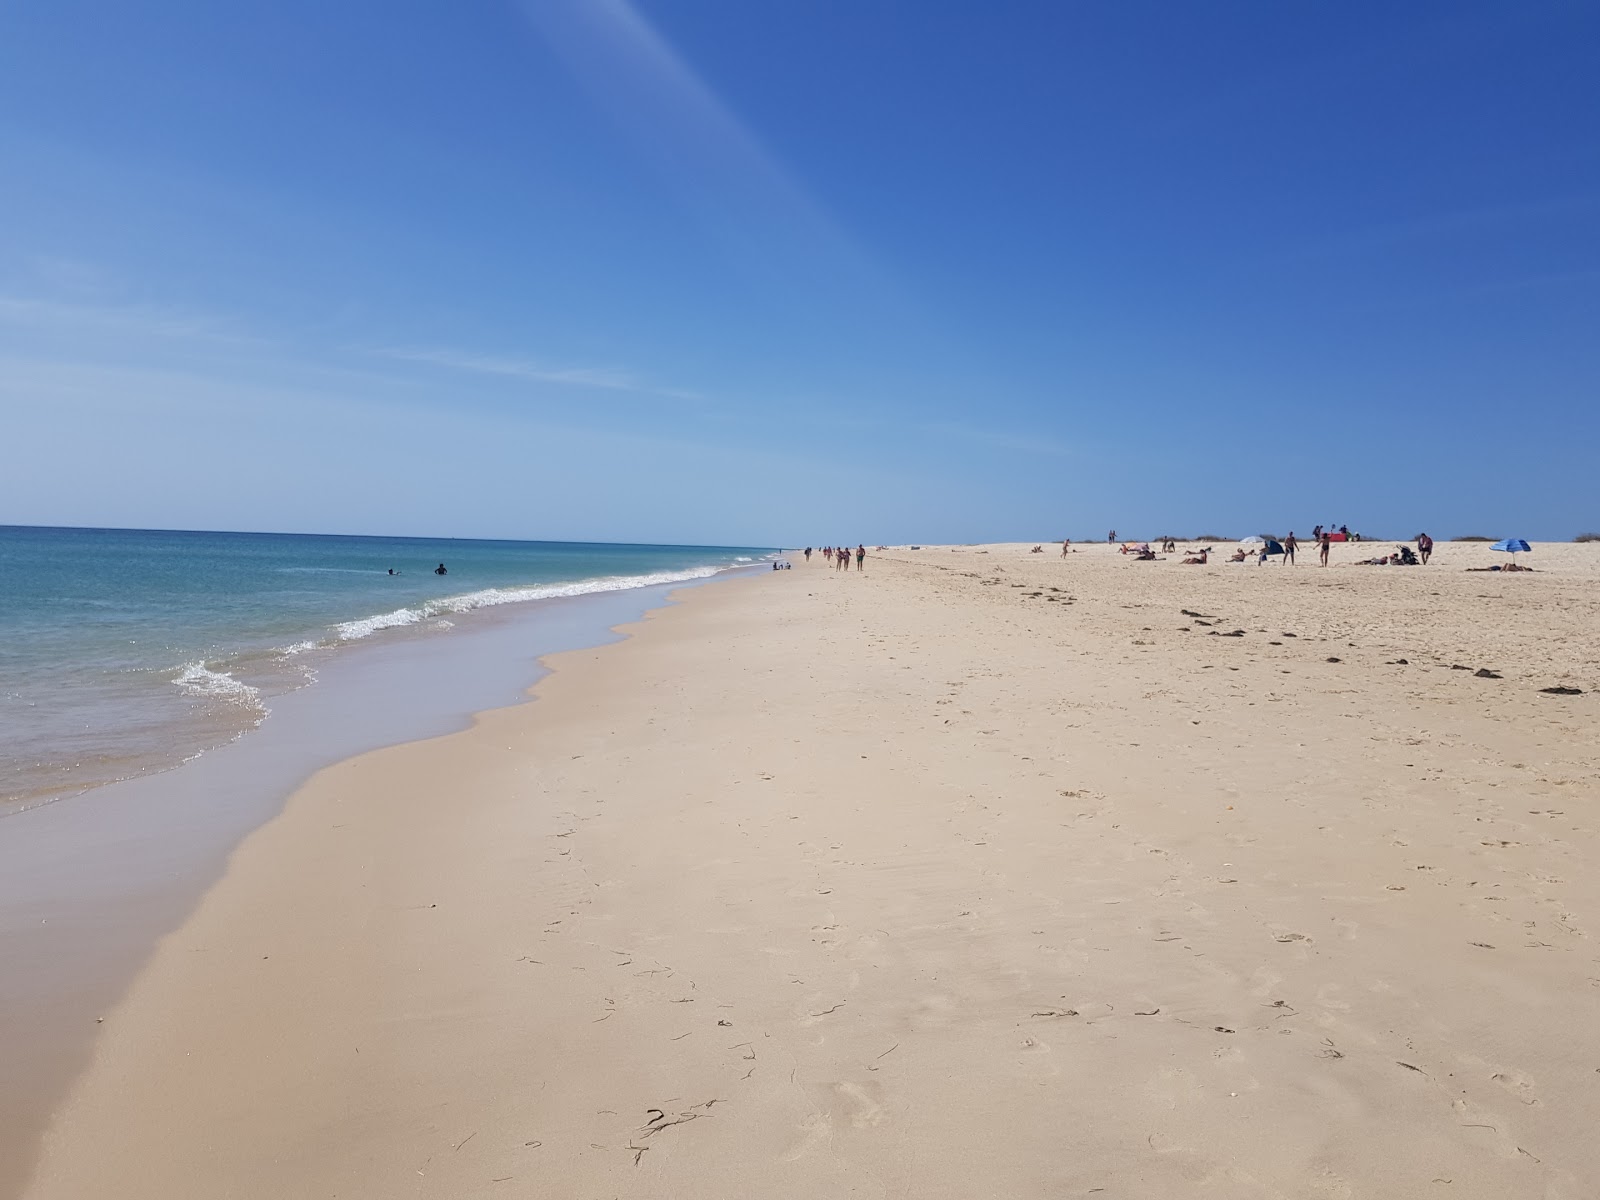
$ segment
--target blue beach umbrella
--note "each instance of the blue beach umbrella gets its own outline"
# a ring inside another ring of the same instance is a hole
[[[1514,561],[1515,552],[1531,552],[1531,547],[1525,539],[1511,539],[1507,538],[1495,543],[1490,548],[1491,550],[1511,553]]]

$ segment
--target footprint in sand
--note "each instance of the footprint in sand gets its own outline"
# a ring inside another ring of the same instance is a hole
[[[1162,1068],[1147,1086],[1147,1092],[1152,1100],[1168,1110],[1204,1103],[1206,1099],[1204,1088],[1190,1071],[1180,1068]]]
[[[1309,1185],[1321,1195],[1326,1196],[1334,1200],[1351,1200],[1355,1193],[1350,1183],[1330,1169],[1323,1168],[1315,1178],[1308,1180]]]
[[[859,1129],[871,1128],[882,1123],[884,1119],[883,1109],[869,1090],[873,1092],[879,1091],[878,1085],[872,1084],[866,1087],[852,1082],[841,1082],[834,1085],[836,1096],[836,1109],[841,1109],[853,1127]]]
[[[1532,1106],[1542,1103],[1533,1095],[1534,1082],[1531,1078],[1515,1070],[1493,1074],[1492,1079],[1522,1103]]]
[[[831,1140],[833,1129],[831,1118],[825,1113],[817,1112],[806,1118],[798,1128],[796,1140],[782,1156],[784,1162],[794,1162],[810,1153],[826,1142]]]
[[[1340,998],[1338,994],[1342,989],[1342,985],[1335,983],[1325,983],[1318,988],[1315,997],[1315,1002],[1322,1008],[1337,1011],[1349,1011],[1351,1007],[1350,1003]]]

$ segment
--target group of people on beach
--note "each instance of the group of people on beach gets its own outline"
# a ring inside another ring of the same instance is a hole
[[[1248,540],[1256,546],[1240,545],[1226,561],[1230,563],[1244,563],[1253,557],[1262,565],[1271,557],[1281,556],[1285,564],[1293,565],[1301,542],[1292,530],[1281,539],[1265,536]],[[1434,549],[1433,539],[1424,532],[1415,536],[1415,553],[1410,546],[1399,545],[1392,554],[1361,560],[1357,565],[1426,565]],[[1320,565],[1328,567],[1332,545],[1336,541],[1361,541],[1360,535],[1349,531],[1347,526],[1318,526],[1313,529],[1312,538],[1318,548]],[[1159,556],[1148,542],[1122,544],[1118,553],[1132,556],[1135,561],[1155,561]],[[1203,547],[1183,557],[1180,565],[1208,565],[1210,548]],[[1177,540],[1168,536],[1159,539],[1161,553],[1176,553]],[[1062,557],[1073,551],[1070,538],[1062,541]],[[1112,530],[1109,539],[1114,542],[1117,534]],[[1034,552],[1040,552],[1043,547],[1035,547]]]
[[[863,542],[852,551],[848,546],[840,547],[825,547],[820,551],[825,560],[836,569],[848,570],[853,555],[857,572],[864,570],[864,561],[867,553]],[[813,553],[813,548],[807,546],[803,553],[808,564]]]

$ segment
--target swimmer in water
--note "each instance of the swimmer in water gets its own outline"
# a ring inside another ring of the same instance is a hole
[[[441,562],[435,569],[434,574],[441,576],[446,575],[448,572],[446,566]]]

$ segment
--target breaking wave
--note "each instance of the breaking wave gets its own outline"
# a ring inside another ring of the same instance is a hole
[[[201,660],[183,665],[173,683],[189,695],[222,700],[255,710],[264,711],[260,690],[225,673],[210,669]]]
[[[411,625],[448,613],[463,613],[482,608],[529,601],[625,590],[712,577],[726,568],[705,566],[682,570],[641,575],[604,577],[572,582],[505,588],[492,588],[430,601],[414,607],[407,607],[335,625],[332,632],[342,641],[362,639],[385,629]]]

